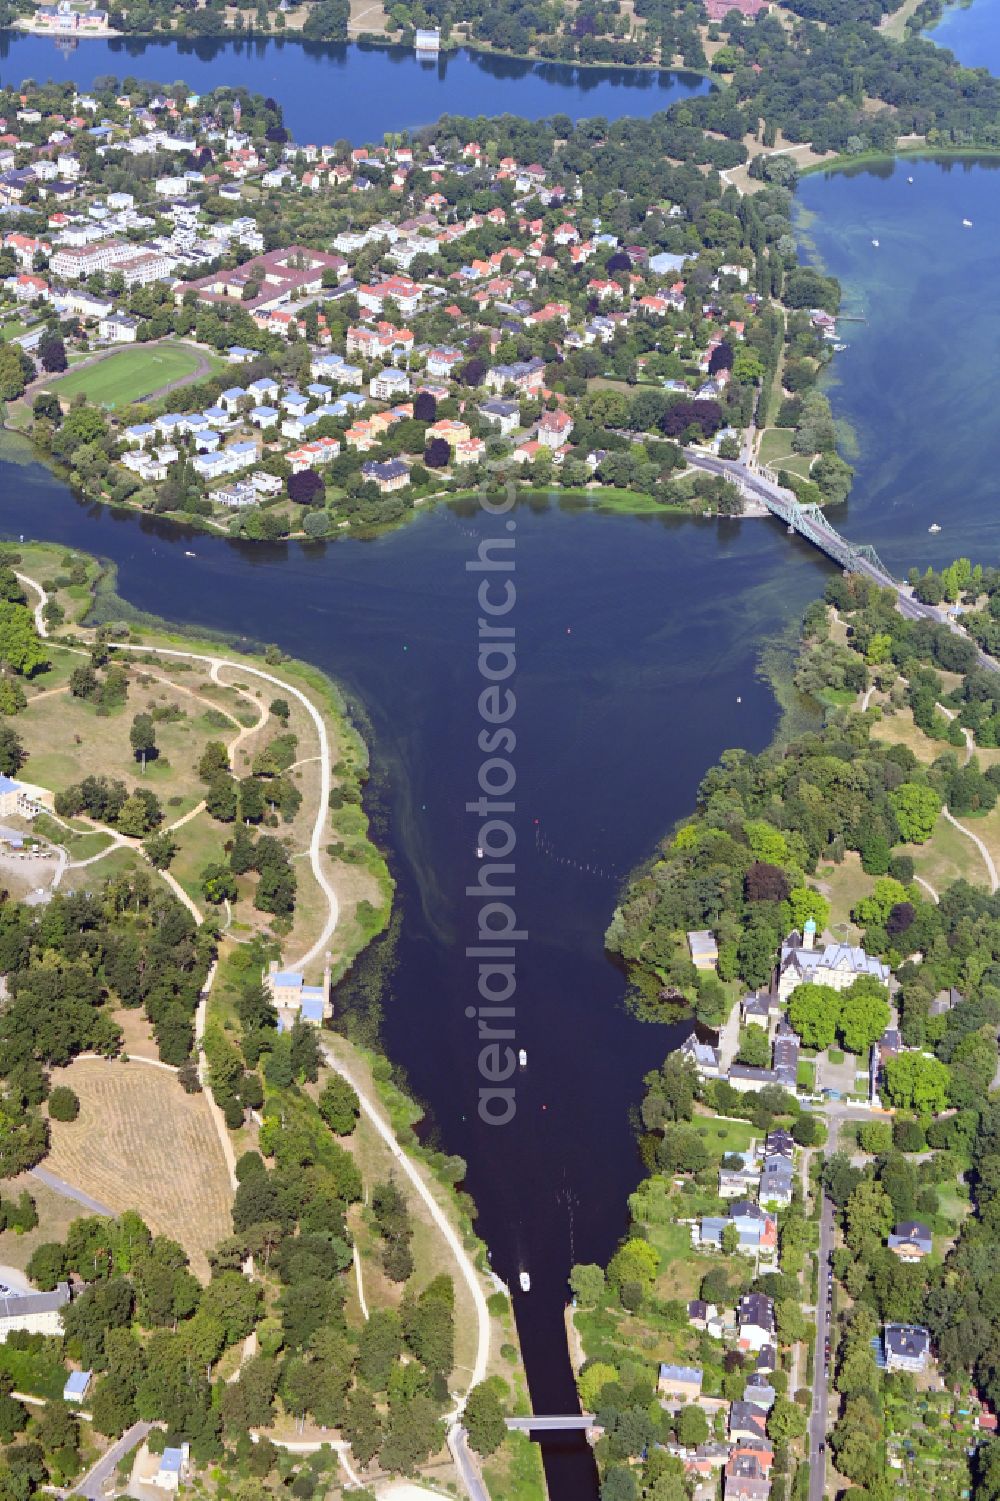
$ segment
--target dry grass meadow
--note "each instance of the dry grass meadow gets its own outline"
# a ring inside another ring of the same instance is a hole
[[[67,1083],[80,1096],[81,1112],[75,1123],[52,1122],[52,1148],[44,1163],[50,1171],[115,1210],[136,1209],[155,1233],[167,1234],[183,1246],[197,1275],[207,1277],[207,1252],[231,1233],[231,1189],[219,1141],[204,1095],[186,1095],[171,1072],[143,1064],[84,1059],[53,1073],[53,1083]]]

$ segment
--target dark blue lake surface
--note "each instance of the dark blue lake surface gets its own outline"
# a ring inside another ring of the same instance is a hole
[[[506,1128],[490,1128],[477,1121],[477,1038],[464,1009],[476,1002],[477,969],[464,955],[476,909],[464,892],[478,880],[477,821],[464,806],[478,796],[478,577],[465,571],[482,537],[498,533],[498,522],[444,507],[377,541],[257,549],[199,535],[196,539],[78,504],[42,468],[0,468],[0,527],[85,548],[116,561],[121,595],[160,615],[276,643],[335,675],[365,707],[375,766],[384,779],[403,930],[385,1002],[384,1043],[428,1108],[442,1147],[463,1155],[495,1268],[516,1287],[519,1268],[531,1271],[532,1292],[515,1298],[535,1412],[576,1410],[563,1327],[567,1272],[574,1261],[605,1260],[625,1227],[625,1198],[641,1174],[628,1114],[640,1098],[642,1077],[678,1039],[628,1017],[622,1005],[623,977],[604,955],[602,939],[621,879],[690,804],[705,768],[731,743],[762,747],[774,731],[775,709],[769,688],[754,676],[758,647],[822,589],[827,565],[766,520],[716,525],[610,516],[523,504],[516,511],[517,658],[515,911],[529,935],[518,964],[517,1043],[528,1051],[528,1068],[517,1076],[517,1116]],[[594,1492],[590,1453],[578,1438],[549,1470],[556,1501],[578,1501]]]
[[[384,133],[435,122],[442,114],[495,115],[510,112],[532,119],[563,112],[572,118],[650,116],[678,98],[708,90],[708,81],[695,74],[534,63],[462,49],[429,62],[418,60],[411,49],[278,39],[230,40],[86,39],[68,55],[50,38],[4,32],[0,34],[0,81],[15,85],[26,79],[72,81],[87,89],[98,76],[133,77],[162,84],[183,81],[197,91],[238,84],[280,101],[287,125],[297,141],[319,143],[344,138],[357,142],[381,141]]]

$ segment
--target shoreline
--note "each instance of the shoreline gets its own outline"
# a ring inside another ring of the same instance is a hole
[[[840,172],[855,167],[862,167],[888,163],[904,159],[963,159],[967,160],[990,159],[1000,156],[1000,146],[987,146],[967,147],[924,145],[905,146],[894,151],[866,152],[851,156],[841,155],[801,167],[798,178],[815,175],[825,172]]]
[[[96,564],[100,570],[92,583],[88,600],[75,617],[45,635],[55,645],[85,641],[100,627],[119,623],[129,629],[129,651],[140,657],[144,651],[189,651],[217,659],[223,652],[249,671],[260,672],[268,647],[262,642],[170,621],[135,607],[117,593],[117,566],[94,553],[80,553],[83,558]],[[282,660],[267,669],[307,695],[324,718],[342,759],[366,777],[370,767],[370,750],[359,730],[342,686],[321,669],[303,660],[282,654]],[[373,929],[343,952],[333,970],[333,985],[340,982],[370,943],[389,925],[395,886],[385,854],[372,838],[369,818],[361,803],[364,825],[361,834],[366,866],[377,883],[381,900]],[[68,550],[60,544],[39,542],[7,542],[3,548],[35,550],[44,558],[51,552],[51,565],[59,567],[59,556]]]
[[[394,908],[396,887],[386,853],[375,840],[363,790],[371,756],[341,684],[320,668],[293,655],[272,661],[263,642],[169,620],[138,609],[117,593],[117,565],[96,554],[55,542],[38,541],[3,545],[3,552],[18,556],[19,576],[37,598],[36,621],[42,627],[48,571],[63,568],[68,552],[88,567],[87,598],[58,627],[41,630],[46,642],[65,651],[85,648],[102,626],[117,623],[128,631],[109,640],[115,655],[133,660],[138,670],[158,657],[188,659],[194,664],[220,663],[236,673],[257,674],[274,693],[284,684],[321,718],[327,728],[320,745],[325,756],[358,775],[362,790],[358,806],[363,865],[377,880],[381,900],[373,918],[360,927],[338,888],[335,871],[326,875],[337,894],[337,927],[350,935],[332,968],[333,1019],[319,1032],[326,1063],[355,1087],[362,1101],[362,1110],[425,1205],[457,1263],[456,1282],[463,1279],[479,1312],[478,1352],[472,1385],[497,1371],[500,1343],[517,1349],[517,1360],[503,1371],[511,1387],[510,1411],[522,1415],[530,1411],[525,1370],[507,1289],[504,1306],[492,1300],[502,1287],[489,1264],[489,1247],[475,1229],[476,1210],[467,1190],[444,1170],[439,1152],[424,1142],[418,1127],[425,1110],[396,1076],[396,1066],[379,1043],[362,1042],[351,1034],[349,1009],[338,1005],[338,987],[388,925]],[[227,1028],[228,1002],[219,986],[209,986],[204,1025]],[[233,962],[239,963],[241,939],[222,931],[216,964],[224,976]],[[218,1121],[224,1144],[252,1149],[239,1133],[226,1128]],[[317,804],[317,824],[330,836],[328,802],[321,794]],[[329,1440],[322,1437],[305,1448],[318,1449]],[[457,1423],[462,1400],[447,1419]],[[308,930],[299,941],[309,941],[315,935]],[[24,713],[30,715],[34,699],[30,698]],[[216,1098],[206,1083],[207,1098]]]
[[[394,532],[443,504],[458,504],[477,499],[485,487],[436,492],[415,498],[410,509],[399,518],[367,526],[336,525],[326,536],[312,537],[300,530],[275,539],[253,538],[231,532],[224,523],[201,515],[172,512],[157,513],[104,496],[88,494],[74,487],[64,467],[36,445],[30,433],[3,420],[0,424],[0,433],[26,445],[25,460],[38,464],[66,488],[77,504],[106,508],[116,515],[130,515],[177,529],[179,537],[208,536],[255,547],[272,547],[295,543],[320,547],[346,539],[367,540]],[[543,488],[531,485],[517,488],[518,498],[527,500],[544,496],[557,502],[564,499],[599,512],[700,519],[758,519],[752,516],[721,518],[693,510],[687,504],[665,505],[641,492],[608,486]]]
[[[79,34],[61,33],[19,24],[19,18],[9,26],[0,28],[0,35],[30,36],[55,41],[115,40],[171,44],[202,41],[223,44],[241,42],[291,42],[304,45],[340,47],[357,46],[363,50],[396,50],[417,57],[415,48],[394,37],[374,32],[361,32],[341,38],[306,38],[301,29],[236,31],[233,27],[210,33],[178,31],[119,31],[112,28]],[[717,76],[707,67],[703,69],[685,64],[607,62],[552,58],[491,47],[471,39],[464,39],[452,45],[443,44],[434,58],[446,59],[463,51],[475,56],[502,58],[538,67],[646,74],[664,73],[678,77],[689,76],[702,79],[718,88]]]

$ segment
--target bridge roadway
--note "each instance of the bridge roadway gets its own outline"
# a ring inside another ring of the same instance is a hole
[[[792,492],[779,486],[765,474],[741,460],[726,460],[690,452],[686,455],[690,464],[709,473],[729,478],[779,518],[846,570],[864,575],[882,587],[894,589],[900,614],[911,620],[927,619],[945,626],[957,635],[965,635],[960,626],[943,611],[916,599],[894,578],[872,549],[859,547],[840,535],[817,507],[800,506]],[[1000,672],[1000,662],[978,649],[979,664],[987,670]]]
[[[579,1431],[588,1429],[593,1426],[595,1419],[593,1415],[577,1413],[569,1415],[535,1415],[520,1417],[509,1417],[505,1420],[507,1429],[534,1433],[565,1431]]]

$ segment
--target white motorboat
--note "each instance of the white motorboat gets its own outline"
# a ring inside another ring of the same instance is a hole
[[[933,534],[939,533],[941,530],[940,524],[934,523],[929,526],[928,531]]]
[[[871,243],[874,248],[879,248],[880,241],[876,238],[873,238]]]
[[[521,1048],[518,1052],[518,1058],[519,1066],[523,1068],[527,1066],[527,1054],[525,1049]]]
[[[189,550],[185,550],[184,556],[190,558],[194,558],[197,556],[195,552]]]
[[[973,227],[973,221],[967,218],[963,218],[962,223],[963,227]]]
[[[848,347],[846,343],[834,343],[833,348],[834,352],[841,352],[845,351]]]
[[[527,1271],[522,1270],[519,1274],[519,1282],[520,1288],[523,1293],[530,1292],[531,1282],[530,1276]]]
[[[908,176],[907,180],[908,184],[913,184],[914,180],[913,176]]]
[[[478,859],[482,859],[484,856],[484,852],[482,846],[477,846],[476,855]]]

